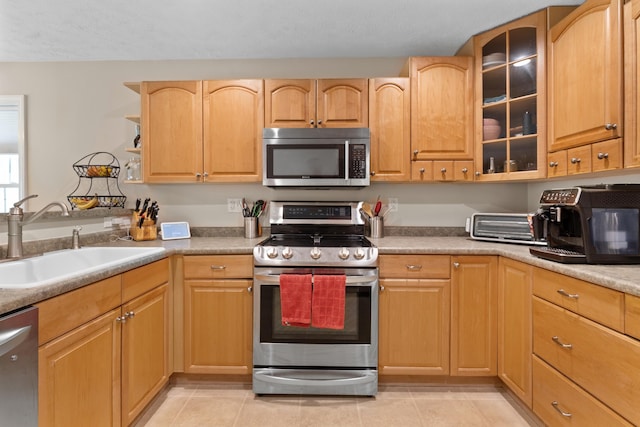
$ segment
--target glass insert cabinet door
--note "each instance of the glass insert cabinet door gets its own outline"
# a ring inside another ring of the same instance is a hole
[[[477,83],[476,88],[477,119],[478,127],[476,137],[477,144],[476,159],[479,178],[485,180],[520,179],[541,177],[546,173],[545,120],[546,115],[544,93],[544,40],[546,17],[545,11],[541,11],[475,37]]]

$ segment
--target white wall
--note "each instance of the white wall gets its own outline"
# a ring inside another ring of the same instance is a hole
[[[112,152],[119,160],[123,173],[125,161],[132,156],[124,150],[133,145],[134,125],[123,116],[140,113],[139,96],[122,85],[125,81],[249,78],[387,77],[399,75],[407,58],[371,58],[365,59],[243,60],[207,61],[161,61],[42,63],[0,63],[0,94],[27,94],[27,117],[28,193],[41,195],[26,207],[33,212],[53,200],[64,200],[76,187],[78,179],[71,165],[86,155],[98,151]],[[127,197],[127,207],[131,207],[137,197],[150,197],[161,204],[161,221],[188,220],[194,226],[241,226],[241,215],[227,212],[226,199],[245,197],[251,200],[261,198],[267,200],[374,200],[379,194],[384,199],[394,197],[399,199],[399,212],[389,214],[386,225],[417,226],[463,226],[466,217],[477,211],[509,211],[522,212],[534,209],[541,188],[549,187],[549,183],[467,184],[374,184],[364,190],[314,191],[265,189],[259,184],[214,184],[134,185],[121,183],[120,188]],[[69,235],[73,224],[64,221],[48,224],[35,224],[25,228],[25,240]],[[85,232],[103,230],[101,221],[84,221]],[[0,243],[6,243],[6,225],[0,223]],[[638,174],[632,178],[638,182]]]

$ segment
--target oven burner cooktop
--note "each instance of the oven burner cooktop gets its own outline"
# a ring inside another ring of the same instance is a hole
[[[378,251],[364,235],[364,221],[360,214],[361,202],[274,202],[270,203],[270,222],[272,236],[259,243],[254,249],[254,265],[259,266],[303,266],[312,267],[316,266],[337,267],[377,267]]]

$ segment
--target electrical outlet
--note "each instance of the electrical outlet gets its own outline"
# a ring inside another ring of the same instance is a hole
[[[394,212],[398,211],[398,199],[396,198],[389,198],[388,200],[389,212]]]
[[[228,212],[231,212],[238,213],[242,212],[242,199],[227,199]]]

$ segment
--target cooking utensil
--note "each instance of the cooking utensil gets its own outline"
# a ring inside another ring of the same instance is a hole
[[[382,202],[380,201],[380,197],[379,195],[375,205],[373,213],[374,213],[374,216],[378,216],[382,207]]]
[[[369,221],[371,220],[371,216],[362,208],[359,209],[360,214],[364,217]]]
[[[265,200],[258,200],[254,205],[251,211],[251,215],[249,216],[256,217],[257,217],[259,213],[260,213],[265,202],[263,201]]]
[[[374,216],[372,212],[370,204],[367,202],[363,202],[362,207],[362,208],[364,211],[369,217],[370,218]]]

